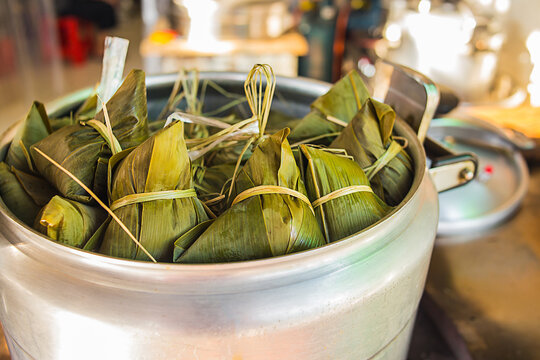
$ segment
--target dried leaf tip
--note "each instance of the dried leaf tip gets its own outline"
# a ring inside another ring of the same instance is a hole
[[[256,118],[259,123],[259,131],[258,138],[261,138],[264,134],[270,111],[271,105],[275,90],[276,80],[275,75],[271,66],[267,64],[256,64],[249,73],[244,85],[245,92],[247,100],[254,117]],[[263,93],[263,82],[266,85]]]

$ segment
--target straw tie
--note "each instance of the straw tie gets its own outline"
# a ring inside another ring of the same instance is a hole
[[[299,199],[308,205],[311,211],[314,213],[314,211],[310,201],[305,195],[299,192],[286,187],[270,185],[264,185],[260,186],[257,186],[246,190],[236,196],[231,205],[232,206],[238,203],[251,197],[259,195],[278,194],[282,194],[291,196]]]
[[[341,197],[355,193],[362,192],[369,192],[374,193],[370,186],[364,185],[354,185],[339,189],[328,194],[316,200],[312,204],[314,209],[315,208],[322,205],[325,203],[335,199]]]
[[[38,148],[35,148],[36,153],[37,152],[45,158],[61,171],[67,175],[84,189],[91,197],[95,199],[98,204],[112,217],[131,239],[154,263],[158,262],[155,259],[144,247],[136,238],[126,226],[110,208],[106,206],[100,198],[94,193],[80,180],[70,172],[59,164],[54,160]]]
[[[408,146],[408,142],[406,138],[398,137],[396,136],[382,155],[370,166],[364,169],[369,181],[383,168],[392,160],[404,149]],[[404,144],[398,144],[400,140]]]
[[[115,201],[111,204],[110,209],[113,211],[122,207],[129,205],[146,202],[158,200],[171,200],[176,199],[196,197],[197,195],[195,190],[191,188],[192,189],[180,190],[170,190],[153,192],[141,193],[127,195]]]
[[[81,125],[85,126],[87,125],[95,129],[102,137],[106,141],[110,148],[113,154],[115,154],[122,151],[120,144],[117,139],[114,135],[109,133],[106,125],[98,120],[93,119],[86,122],[81,122]]]

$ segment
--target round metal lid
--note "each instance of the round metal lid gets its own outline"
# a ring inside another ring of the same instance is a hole
[[[455,152],[472,152],[476,154],[479,160],[477,177],[466,185],[439,193],[440,202],[438,235],[453,235],[476,234],[480,231],[492,228],[501,223],[513,214],[523,199],[527,191],[529,176],[527,166],[524,159],[501,129],[479,119],[471,119],[441,118],[433,121],[428,131],[429,136],[439,141]]]

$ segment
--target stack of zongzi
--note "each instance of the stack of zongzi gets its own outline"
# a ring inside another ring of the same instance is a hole
[[[315,248],[356,234],[383,219],[406,195],[412,183],[413,162],[405,150],[406,143],[392,133],[396,114],[390,107],[371,99],[358,73],[352,71],[311,104],[311,112],[301,119],[270,111],[275,85],[274,73],[268,65],[256,65],[245,82],[246,96],[231,96],[217,85],[205,82],[199,86],[198,74],[182,73],[165,107],[157,119],[148,120],[144,72],[137,70],[130,72],[120,87],[101,109],[98,96],[94,92],[75,113],[61,118],[49,119],[43,106],[36,102],[14,138],[0,167],[0,194],[4,203],[21,220],[59,243],[124,259],[184,263],[216,263],[251,260],[285,255]],[[227,98],[214,109],[203,105],[206,86]],[[239,119],[239,106],[247,100],[253,116]],[[219,114],[220,119],[203,116],[203,109],[209,114]],[[188,113],[174,112],[183,103]]]

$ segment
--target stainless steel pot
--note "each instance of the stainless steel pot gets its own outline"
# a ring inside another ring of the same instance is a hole
[[[437,226],[438,206],[437,193],[427,171],[424,151],[415,133],[403,121],[397,121],[396,132],[408,140],[408,150],[414,161],[415,173],[412,188],[402,203],[380,222],[360,233],[318,249],[270,259],[224,264],[198,265],[158,264],[118,259],[74,249],[51,241],[24,225],[2,204],[0,208],[0,316],[13,359],[251,359],[309,360],[324,359],[405,359],[417,308],[423,289]],[[278,78],[278,92],[274,105],[294,115],[304,114],[315,97],[327,91],[329,84],[303,79]],[[149,110],[154,113],[166,99],[175,75],[148,77]],[[201,78],[210,78],[225,87],[241,91],[245,74],[205,73]],[[88,95],[87,90],[65,97],[48,108],[55,114],[65,113]],[[12,127],[2,137],[0,145],[4,150],[17,128]]]

